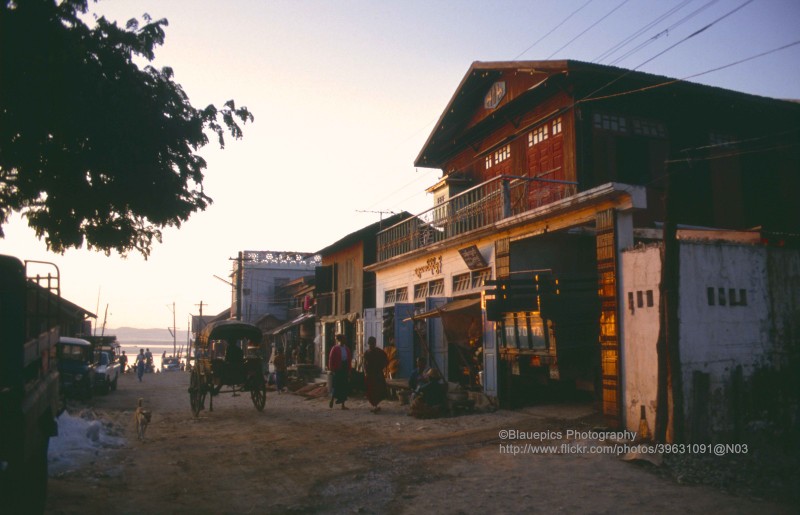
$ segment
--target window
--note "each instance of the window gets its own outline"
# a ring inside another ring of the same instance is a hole
[[[397,294],[396,296],[397,302],[403,302],[408,301],[408,289],[406,288],[401,288],[397,290]]]
[[[666,138],[666,130],[663,124],[659,122],[649,120],[637,119],[633,119],[631,123],[633,132],[638,135],[659,138]]]
[[[548,125],[543,125],[531,131],[528,135],[528,147],[532,146],[542,142],[548,138]]]
[[[470,289],[479,288],[483,286],[485,281],[491,279],[491,268],[487,268],[453,276],[453,293],[466,291]]]
[[[408,300],[408,288],[397,288],[399,289],[386,290],[384,295],[385,299],[385,304],[393,304],[396,302],[403,302]]]
[[[485,158],[485,168],[488,169],[510,158],[511,154],[511,148],[510,144],[499,149]]]
[[[561,133],[562,129],[562,119],[563,118],[559,117],[552,121],[552,132],[553,136],[557,135],[557,134]]]
[[[444,279],[439,279],[431,282],[429,288],[430,290],[430,296],[442,296],[444,293]]]
[[[428,283],[427,282],[423,283],[417,284],[414,287],[414,300],[423,299],[427,296],[428,290]]]
[[[498,164],[510,158],[511,150],[510,145],[506,145],[494,153],[494,165]]]
[[[484,282],[491,279],[491,269],[489,268],[488,268],[472,272],[472,288],[478,288],[484,286]]]
[[[599,113],[595,113],[593,119],[595,128],[614,132],[627,133],[626,119],[621,116]]]
[[[722,306],[747,306],[747,293],[746,289],[742,289],[728,288],[729,289],[721,288],[707,287],[707,302],[710,307],[715,305]]]
[[[471,280],[470,273],[466,273],[453,276],[453,292],[459,292],[464,291],[469,289],[471,284]]]

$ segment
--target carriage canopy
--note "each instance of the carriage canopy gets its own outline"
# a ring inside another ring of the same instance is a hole
[[[261,329],[251,324],[237,320],[225,320],[210,323],[203,329],[198,340],[198,345],[205,348],[209,342],[217,340],[235,341],[242,340],[248,340],[257,344],[261,342],[262,336]]]

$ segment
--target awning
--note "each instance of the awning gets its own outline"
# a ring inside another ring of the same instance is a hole
[[[289,329],[315,317],[315,315],[311,313],[305,313],[290,321],[278,326],[267,333],[267,334],[272,335],[277,335]]]
[[[441,316],[443,329],[448,342],[469,349],[480,346],[482,341],[482,321],[479,297],[474,299],[460,299],[452,301],[437,308],[416,315],[407,320],[417,320]]]
[[[461,299],[455,300],[433,309],[416,315],[403,321],[424,319],[434,317],[440,317],[444,315],[453,314],[470,309],[475,310],[478,316],[480,313],[480,301],[479,297],[474,299]]]
[[[355,312],[340,315],[324,316],[320,318],[320,321],[324,323],[333,323],[337,322],[341,320],[346,320],[351,323],[354,323],[359,317],[359,313]]]

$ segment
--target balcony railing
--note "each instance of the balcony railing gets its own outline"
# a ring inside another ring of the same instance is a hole
[[[476,186],[450,199],[446,202],[384,230],[378,234],[378,261],[383,261],[412,251],[430,246],[438,242],[485,227],[505,218],[519,214],[576,194],[577,190],[577,183],[568,181],[512,176],[499,176]]]

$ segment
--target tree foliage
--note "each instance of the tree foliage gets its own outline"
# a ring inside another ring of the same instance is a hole
[[[164,43],[166,19],[153,20],[145,14],[141,23],[133,18],[124,28],[101,17],[90,28],[80,17],[87,12],[87,0],[0,0],[0,233],[11,212],[21,212],[40,239],[44,238],[50,250],[63,253],[67,248],[87,246],[107,253],[114,249],[124,256],[134,249],[147,257],[155,240],[160,242],[163,227],[178,226],[196,211],[205,209],[212,201],[201,188],[206,161],[196,152],[208,142],[208,134],[215,135],[223,148],[226,136],[242,137],[240,124],[253,120],[251,113],[230,100],[220,108],[210,105],[200,110],[192,106],[182,87],[174,81],[172,69],[136,64],[154,61],[155,49]]]

